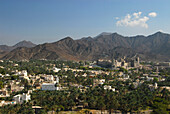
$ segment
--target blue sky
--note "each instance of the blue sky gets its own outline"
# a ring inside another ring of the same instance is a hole
[[[102,32],[116,32],[122,35],[127,36],[133,36],[138,34],[147,35],[152,34],[160,30],[167,33],[170,33],[170,20],[169,22],[170,14],[170,0],[0,0],[0,39],[2,44],[12,45],[20,41],[24,40],[28,40],[33,42],[37,44],[48,42],[53,42],[68,36],[72,37],[74,39],[78,39],[83,37],[92,36],[92,37],[96,36]],[[140,14],[138,18],[134,18],[134,13]],[[149,13],[155,13],[156,15],[149,15]],[[128,14],[131,18],[126,18]]]

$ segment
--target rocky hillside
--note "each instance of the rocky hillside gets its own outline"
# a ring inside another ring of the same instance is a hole
[[[51,59],[56,60],[54,59],[71,60],[96,60],[100,58],[109,58],[107,59],[115,58],[119,58],[124,56],[131,57],[137,54],[139,56],[144,60],[154,60],[169,61],[170,59],[170,35],[164,33],[158,32],[154,34],[146,37],[146,36],[125,37],[116,33],[102,34],[101,34],[94,38],[89,37],[80,39],[78,40],[73,40],[72,38],[68,37],[65,38],[59,41],[52,43],[47,43],[35,46],[36,47],[29,48],[23,47],[17,48],[13,50],[4,56],[2,59],[11,59],[15,60],[28,59]]]

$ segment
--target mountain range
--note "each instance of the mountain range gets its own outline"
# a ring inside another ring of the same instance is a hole
[[[158,32],[156,33],[148,36],[144,36],[140,35],[131,37],[126,37],[116,33],[103,33],[93,38],[92,37],[88,37],[76,40],[74,40],[70,37],[67,37],[56,42],[50,43],[46,43],[38,45],[34,45],[36,44],[26,46],[25,44],[21,46],[22,42],[18,47],[18,45],[12,46],[13,48],[9,49],[5,46],[0,48],[1,51],[3,48],[3,56],[1,56],[1,59],[16,60],[31,59],[35,59],[66,60],[88,60],[107,59],[111,59],[115,58],[116,59],[120,58],[124,56],[128,57],[132,57],[136,55],[140,57],[142,60],[161,61],[170,61],[170,34],[162,33],[163,32]]]

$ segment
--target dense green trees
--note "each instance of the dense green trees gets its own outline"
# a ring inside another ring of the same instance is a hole
[[[29,62],[27,61],[13,61],[11,62],[7,60],[3,62],[0,62],[0,66],[5,66],[5,68],[0,68],[0,73],[3,74],[11,74],[11,71],[14,70],[19,70],[19,71],[23,70],[27,70],[28,72],[28,74],[33,74],[31,75],[37,74],[35,75],[40,74],[53,74],[53,72],[48,69],[55,67],[53,66],[56,66],[58,68],[63,68],[65,66],[69,66],[69,68],[76,68],[80,67],[81,64],[77,63],[78,62],[68,61],[57,61],[47,60],[49,61],[43,60],[30,60]],[[18,64],[18,68],[17,66],[14,66],[14,64]]]
[[[168,77],[167,77],[165,81],[158,82],[158,85],[161,86],[170,86],[170,82],[169,84],[170,80],[170,76]]]
[[[5,106],[0,109],[1,113],[6,111],[15,114],[15,112],[20,113],[32,113],[33,110],[31,108],[32,105],[37,105],[43,107],[43,108],[40,113],[45,113],[45,112],[53,110],[57,112],[64,110],[71,110],[73,109],[81,102],[85,108],[92,109],[97,109],[102,111],[107,109],[110,113],[114,110],[119,110],[123,112],[127,112],[138,111],[148,109],[153,109],[154,113],[163,113],[167,114],[168,112],[167,110],[170,103],[169,95],[168,91],[164,88],[160,93],[158,90],[152,91],[148,88],[147,84],[144,83],[139,87],[128,92],[125,92],[127,88],[122,88],[124,87],[118,88],[122,90],[118,92],[114,92],[109,90],[104,90],[102,86],[101,87],[89,88],[83,93],[80,92],[80,90],[74,87],[69,87],[71,88],[67,91],[34,91],[31,96],[31,100],[32,99],[29,103],[20,105],[15,105]],[[161,94],[160,97],[156,95]],[[22,108],[25,107],[25,109]],[[6,110],[9,109],[11,110]]]
[[[23,114],[34,114],[34,110],[33,110],[31,105],[27,103],[28,104],[23,104],[11,105],[7,105],[0,108],[0,114],[20,114],[18,113]]]
[[[119,93],[110,91],[109,90],[105,90],[99,87],[93,88],[89,88],[85,93],[81,93],[78,89],[74,88],[70,89],[68,92],[60,91],[37,91],[32,94],[32,99],[35,103],[37,105],[43,106],[46,111],[51,110],[49,107],[56,107],[61,106],[65,109],[61,108],[60,110],[72,110],[74,106],[76,106],[80,100],[88,104],[84,106],[90,109],[107,110],[110,112],[114,110],[120,110],[123,112],[139,111],[143,109],[143,110],[148,109],[149,106],[151,110],[153,108],[155,112],[164,111],[166,112],[167,108],[168,107],[164,105],[166,105],[170,102],[169,100],[164,98],[158,97],[156,95],[158,91],[150,91],[146,84],[144,84],[138,88],[128,93],[124,93],[123,91]],[[160,102],[160,100],[162,100],[165,102]],[[162,108],[157,107],[160,105]]]
[[[4,85],[3,81],[0,81],[0,88],[1,90],[4,86]]]
[[[153,107],[153,112],[151,113],[156,114],[167,114],[170,112],[167,111],[168,107],[170,104],[170,102],[166,100],[163,98],[158,98],[158,97],[154,99],[153,102],[152,109]]]
[[[146,82],[136,88],[133,84],[136,80],[140,81],[140,77],[144,74],[136,73],[132,70],[130,74],[126,69],[122,68],[119,70],[115,70],[115,71],[107,69],[101,68],[91,68],[83,67],[81,65],[90,64],[82,61],[80,63],[69,61],[48,61],[36,60],[32,60],[29,62],[18,62],[10,63],[8,62],[0,63],[0,67],[6,65],[6,68],[0,69],[0,73],[4,74],[8,73],[13,70],[27,70],[29,74],[49,74],[58,75],[60,79],[60,85],[67,85],[69,89],[64,91],[34,91],[31,96],[31,100],[29,103],[20,105],[19,104],[15,105],[5,106],[0,108],[0,112],[5,113],[33,113],[33,110],[31,108],[32,105],[38,105],[44,108],[38,113],[45,113],[48,111],[55,110],[53,111],[58,112],[64,110],[71,110],[75,108],[80,104],[84,106],[84,108],[101,110],[101,112],[104,110],[108,110],[110,113],[115,110],[119,110],[123,112],[130,112],[134,111],[138,112],[142,110],[153,109],[153,113],[168,113],[167,109],[170,103],[169,92],[165,89],[161,90],[157,90],[151,91],[148,86],[148,83],[153,84],[154,82],[158,82],[158,85],[165,86],[163,85],[169,86],[170,77],[167,77],[165,81],[159,82],[155,77],[154,81]],[[87,70],[97,70],[110,71],[110,74],[110,75],[103,74],[97,75],[93,78],[81,76],[85,73],[90,74],[91,73],[87,71],[77,72],[72,72],[71,70],[65,71],[59,71],[58,73],[54,73],[50,69],[54,66],[61,68],[69,66],[71,68],[79,68]],[[105,79],[106,81],[104,85],[111,85],[111,87],[115,88],[116,92],[108,90],[103,90],[103,85],[95,86],[91,87],[94,83],[93,83],[95,79]],[[122,77],[117,76],[120,71],[125,73],[125,74],[130,76],[130,80],[122,81],[118,79]],[[30,89],[31,87],[27,80],[23,79],[20,84],[25,86],[24,92]],[[5,77],[9,80],[18,80],[18,76],[13,75],[10,77]],[[0,87],[1,89],[6,82],[4,78],[0,78]],[[164,75],[170,73],[162,69],[161,74]],[[21,67],[12,67],[14,63],[16,63]],[[151,72],[141,69],[140,72],[147,72],[145,73]],[[78,84],[81,87],[73,87]],[[80,88],[86,90],[82,92],[80,90]],[[6,100],[12,100],[12,97],[10,97]],[[13,93],[12,96],[15,95],[20,93]],[[112,76],[111,72],[116,72]],[[34,82],[30,82],[31,84]]]

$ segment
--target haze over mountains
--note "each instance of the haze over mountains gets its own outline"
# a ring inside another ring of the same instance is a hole
[[[146,60],[151,60],[156,61],[154,60],[163,61],[169,61],[170,59],[170,35],[165,33],[157,32],[157,33],[147,36],[140,36],[142,35],[131,37],[125,37],[116,33],[103,33],[99,35],[94,38],[90,37],[84,38],[77,40],[73,40],[72,38],[68,37],[53,43],[48,43],[37,45],[33,44],[30,42],[28,43],[33,45],[27,45],[23,43],[13,46],[10,49],[3,47],[0,48],[4,52],[5,52],[1,58],[2,59],[20,60],[25,59],[47,59],[54,60],[58,59],[65,60],[96,60],[102,58],[108,59],[119,58],[124,57],[122,56],[133,57],[134,55],[138,55],[141,59]],[[11,52],[6,52],[9,51]]]

